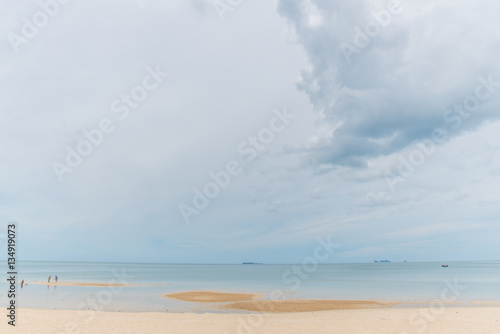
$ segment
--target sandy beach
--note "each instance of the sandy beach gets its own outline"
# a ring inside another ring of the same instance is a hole
[[[17,318],[16,327],[9,326],[5,320],[0,326],[0,333],[43,333],[52,332],[57,334],[96,333],[145,333],[194,334],[226,333],[245,334],[289,334],[316,333],[357,334],[454,333],[480,333],[487,334],[500,333],[500,309],[499,305],[477,307],[465,306],[461,307],[423,303],[409,307],[401,307],[401,303],[395,302],[364,300],[303,300],[299,299],[281,300],[265,300],[261,294],[220,292],[216,291],[189,291],[162,295],[162,297],[208,305],[215,310],[225,310],[240,311],[236,313],[224,313],[208,312],[204,313],[134,312],[116,312],[34,309],[26,308],[17,309]]]
[[[427,308],[407,308],[342,310],[298,313],[260,313],[226,314],[161,313],[155,312],[141,313],[43,310],[37,309],[18,309],[17,327],[13,328],[3,320],[0,325],[0,333],[53,333],[57,334],[68,333],[114,333],[118,334],[129,333],[208,334],[212,333],[259,334],[300,334],[304,333],[369,334],[440,333],[466,334],[475,333],[491,334],[500,332],[500,307],[448,307],[434,312]]]
[[[0,26],[3,31],[0,56],[0,253],[2,278],[0,282],[0,334],[403,334],[500,334],[500,62],[496,55],[500,54],[500,1],[326,0],[41,0],[25,1],[0,1]]]

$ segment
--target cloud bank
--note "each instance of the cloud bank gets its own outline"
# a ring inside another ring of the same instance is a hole
[[[492,13],[499,9],[500,5],[483,2],[429,1],[329,1],[315,0],[291,1],[281,0],[278,6],[278,12],[289,21],[295,32],[297,41],[305,49],[311,66],[303,71],[299,86],[309,97],[318,115],[321,130],[315,143],[310,149],[311,156],[316,163],[334,166],[366,167],[368,160],[398,152],[415,142],[431,137],[433,129],[452,126],[451,114],[458,104],[475,103],[463,99],[474,93],[479,80],[488,80],[495,90],[500,86],[500,74],[495,56],[500,50],[500,45],[493,32],[500,28],[500,24]],[[489,120],[498,119],[500,103],[498,96],[486,100],[462,126],[459,131],[448,131],[451,138],[466,130],[472,130]]]

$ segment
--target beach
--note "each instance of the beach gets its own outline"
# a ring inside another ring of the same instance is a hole
[[[206,313],[202,314],[145,312],[134,313],[25,309],[18,309],[18,321],[15,328],[2,321],[0,325],[0,333],[52,333],[57,334],[68,333],[105,333],[109,334],[138,333],[201,334],[221,333],[250,334],[297,334],[307,333],[366,334],[443,333],[463,334],[478,333],[491,334],[500,332],[500,307],[451,307],[440,310],[439,316],[428,313],[426,318],[424,314],[429,309],[415,308],[367,309],[293,313],[259,313],[225,314]]]
[[[319,0],[82,0],[0,1],[2,38],[0,58],[0,265],[0,334],[38,333],[43,334],[157,334],[500,334],[500,78],[499,1]]]
[[[456,262],[444,270],[438,263],[325,264],[320,266],[298,285],[281,278],[290,269],[291,265],[192,265],[54,262],[23,262],[25,286],[17,289],[16,328],[7,325],[7,316],[0,324],[0,333],[42,333],[69,334],[92,333],[230,333],[241,334],[266,333],[362,333],[500,333],[500,266],[497,261],[483,262]],[[48,275],[58,275],[58,282],[46,283]],[[0,287],[6,291],[7,287],[2,281]]]
[[[500,304],[485,301],[472,303],[468,306],[460,303],[447,303],[436,300],[411,304],[407,302],[364,300],[283,299],[277,300],[266,299],[264,294],[237,293],[214,291],[186,291],[159,296],[162,298],[204,305],[207,311],[195,313],[191,312],[126,312],[121,309],[113,312],[107,312],[91,308],[87,310],[66,310],[25,308],[17,309],[16,327],[9,326],[5,320],[0,327],[1,333],[46,333],[50,331],[56,333],[171,333],[188,334],[233,333],[237,334],[328,333],[348,334],[355,333],[385,334],[396,333],[500,333]],[[77,285],[84,288],[89,285]]]

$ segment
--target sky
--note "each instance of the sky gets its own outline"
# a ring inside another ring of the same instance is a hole
[[[93,1],[44,0],[20,2],[0,1],[0,159],[0,243],[6,244],[7,223],[17,222],[18,260],[189,263],[297,263],[312,255],[320,240],[330,240],[339,246],[325,262],[370,262],[381,259],[399,261],[482,260],[498,259],[500,160],[500,85],[498,4],[490,1],[425,1],[235,0]]]

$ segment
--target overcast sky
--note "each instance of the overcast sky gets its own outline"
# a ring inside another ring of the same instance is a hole
[[[48,0],[44,10],[37,1],[0,1],[0,213],[2,244],[8,222],[18,222],[19,260],[56,260],[199,263],[238,263],[245,261],[272,263],[295,263],[312,254],[318,238],[329,236],[340,245],[328,262],[363,262],[384,259],[403,261],[497,259],[500,248],[497,237],[500,233],[500,134],[499,4],[491,1],[408,1],[254,0],[161,0],[68,1],[64,4]]]

